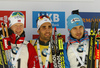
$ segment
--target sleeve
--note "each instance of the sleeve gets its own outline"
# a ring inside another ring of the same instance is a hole
[[[70,68],[70,65],[67,54],[67,43],[64,43],[64,56],[65,64],[65,68]]]
[[[28,68],[34,68],[32,67],[39,68],[40,68],[39,63],[38,57],[35,49],[34,46],[33,47],[31,43],[28,43],[27,47],[28,46],[29,57],[28,62]]]

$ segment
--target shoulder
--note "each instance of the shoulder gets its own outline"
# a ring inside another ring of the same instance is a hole
[[[68,42],[65,42],[64,45],[64,50],[67,50],[68,46]]]
[[[64,45],[65,48],[67,46],[67,42],[65,42]]]
[[[29,51],[32,50],[33,51],[34,50],[34,46],[29,42],[25,40],[24,41],[24,45],[26,45]]]
[[[85,44],[89,44],[89,39],[85,40],[84,40],[80,43]]]
[[[34,39],[29,41],[34,47],[35,42],[36,44],[37,39]]]
[[[27,47],[32,47],[32,44],[29,42],[25,40],[24,41],[24,45],[27,45]]]
[[[30,42],[27,41],[25,39],[23,43],[26,45]]]
[[[65,48],[68,49],[70,45],[70,44],[68,41],[64,43],[64,50]]]

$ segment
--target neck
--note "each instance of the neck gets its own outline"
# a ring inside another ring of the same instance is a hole
[[[46,43],[50,40],[46,40],[39,38],[39,40],[45,43]]]

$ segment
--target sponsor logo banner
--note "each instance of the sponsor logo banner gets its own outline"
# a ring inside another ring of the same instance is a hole
[[[9,20],[8,19],[11,13],[15,11],[0,11],[0,29],[1,27],[1,23],[4,22],[2,23],[7,23],[8,28],[9,26]],[[24,28],[26,28],[26,11],[19,11],[23,13],[25,17]]]
[[[91,28],[91,21],[94,20],[94,21],[98,20],[100,23],[100,13],[96,12],[79,12],[80,17],[81,16],[85,26],[85,28]],[[98,25],[100,26],[100,24]],[[99,27],[99,28],[100,28],[100,27]]]
[[[52,27],[55,28],[53,27],[60,28],[65,28],[65,12],[59,12],[49,11],[33,11],[32,14],[32,25],[33,23],[32,27],[35,28],[37,28],[36,23],[37,18],[41,15],[45,15],[43,14],[46,12],[46,16],[47,15],[51,18],[52,22]],[[41,12],[41,14],[39,13]]]

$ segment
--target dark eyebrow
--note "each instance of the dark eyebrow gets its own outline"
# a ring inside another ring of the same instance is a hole
[[[48,25],[51,26],[52,26],[52,24]]]
[[[47,26],[43,26],[41,27],[45,27]]]
[[[72,27],[75,28],[77,27]]]
[[[79,26],[82,27],[84,26]]]

